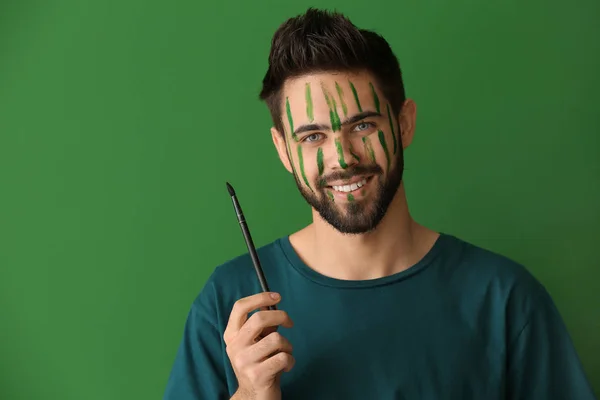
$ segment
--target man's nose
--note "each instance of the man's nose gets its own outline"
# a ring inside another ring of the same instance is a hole
[[[331,164],[335,169],[341,168],[342,169],[346,169],[358,163],[359,162],[359,158],[353,148],[352,142],[347,138],[341,135],[339,135],[334,138],[332,145],[334,147],[331,149],[333,153],[335,158]]]

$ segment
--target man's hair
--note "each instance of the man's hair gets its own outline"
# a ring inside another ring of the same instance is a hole
[[[281,91],[286,80],[306,74],[331,71],[342,72],[368,72],[374,76],[376,85],[390,103],[394,115],[398,115],[405,99],[405,93],[400,66],[397,59],[386,40],[375,32],[358,28],[346,17],[341,13],[309,8],[305,13],[289,19],[278,28],[273,37],[269,57],[269,66],[264,78],[260,98],[265,101],[269,109],[275,128],[283,134],[283,125],[281,115]]]

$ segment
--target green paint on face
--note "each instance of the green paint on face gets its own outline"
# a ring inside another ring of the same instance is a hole
[[[314,121],[313,105],[311,93],[311,88],[310,83],[306,83],[305,88],[306,105],[307,109],[307,115],[310,123]]]
[[[393,139],[393,153],[396,154],[397,148],[397,140],[394,128],[394,125],[391,113],[389,104],[386,105],[387,109],[387,112],[392,135]]]
[[[347,198],[349,202],[353,202],[355,200],[353,195],[350,193],[348,193]]]
[[[362,112],[362,110],[359,98],[356,90],[355,87],[351,81],[349,81],[349,84],[351,89],[353,93],[354,98],[356,102],[357,106],[359,112]]]
[[[387,164],[387,170],[389,170],[390,164],[390,158],[389,153],[386,142],[384,132],[380,130],[378,130],[378,132],[379,140],[382,146],[386,156]]]
[[[334,97],[330,95],[324,86],[321,86],[327,103],[329,108],[331,125],[334,132],[341,130],[341,122],[339,116],[337,112],[337,105]]]
[[[372,163],[376,163],[376,160],[373,148],[371,143],[370,138],[365,136],[362,139],[364,145],[365,151],[369,156],[370,159]]]
[[[323,149],[320,147],[319,146],[317,153],[317,163],[319,176],[323,174],[324,168],[323,153]]]
[[[334,201],[334,196],[332,192],[330,191],[328,191],[326,192],[329,198],[333,203]]]
[[[360,191],[361,195],[361,196],[365,196],[366,192],[366,191],[367,190],[363,189]]]
[[[336,82],[335,84],[338,95],[343,112],[344,116],[347,117],[347,107],[343,99],[343,91],[340,85]]]
[[[294,175],[297,175],[296,172],[292,155],[290,144],[290,139],[286,137],[285,138],[286,146],[287,148],[288,156]],[[285,137],[285,133],[284,131],[284,135]]]
[[[380,104],[378,96],[374,87],[372,83],[369,83],[372,93],[374,100],[375,107],[377,112],[380,113]]]
[[[351,143],[350,143],[349,147],[349,151],[352,156],[356,161],[360,161],[360,159],[354,152],[354,150]]]
[[[286,97],[286,111],[290,128],[291,135],[293,139],[297,142],[298,140],[297,136],[294,131],[294,127],[293,120],[292,116],[289,102],[289,98]]]
[[[343,152],[342,145],[339,138],[335,138],[335,143],[338,155],[338,160],[341,168],[345,169],[349,167],[348,166],[345,161]]]
[[[309,188],[312,192],[312,189],[309,183],[304,170],[304,163],[302,151],[302,147],[301,145],[297,145],[297,149],[299,161],[299,164],[302,177],[305,183]]]
[[[324,178],[320,178],[322,179],[319,179],[318,183],[319,187],[321,187],[322,188],[327,186],[327,183],[325,179]]]

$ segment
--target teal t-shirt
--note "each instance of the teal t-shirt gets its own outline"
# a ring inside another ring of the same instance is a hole
[[[303,263],[285,236],[257,250],[270,288],[283,296],[278,308],[287,311],[294,323],[292,328],[279,328],[279,332],[291,342],[296,363],[291,372],[283,373],[281,382],[283,400],[357,399],[464,400],[469,399],[586,400],[595,398],[564,324],[551,298],[541,284],[520,265],[502,256],[468,243],[452,235],[442,234],[433,247],[420,262],[405,271],[378,279],[359,281],[344,281],[321,275]],[[237,381],[225,350],[223,335],[234,301],[261,291],[250,257],[246,254],[225,263],[215,270],[191,306],[182,339],[164,396],[164,400],[228,399],[237,390]]]

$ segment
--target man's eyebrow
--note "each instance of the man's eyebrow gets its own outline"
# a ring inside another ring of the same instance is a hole
[[[344,125],[349,125],[357,122],[363,119],[371,117],[381,117],[381,114],[378,112],[366,110],[348,118],[341,123],[342,127]]]
[[[326,130],[330,130],[331,126],[330,125],[322,124],[309,124],[305,125],[302,125],[297,128],[294,132],[295,136],[301,134],[305,132],[311,131]]]
[[[369,117],[381,117],[380,113],[373,111],[363,111],[348,118],[341,123],[342,126],[352,124]],[[323,124],[306,124],[298,127],[294,132],[295,136],[305,132],[323,130],[331,130],[331,125]]]

